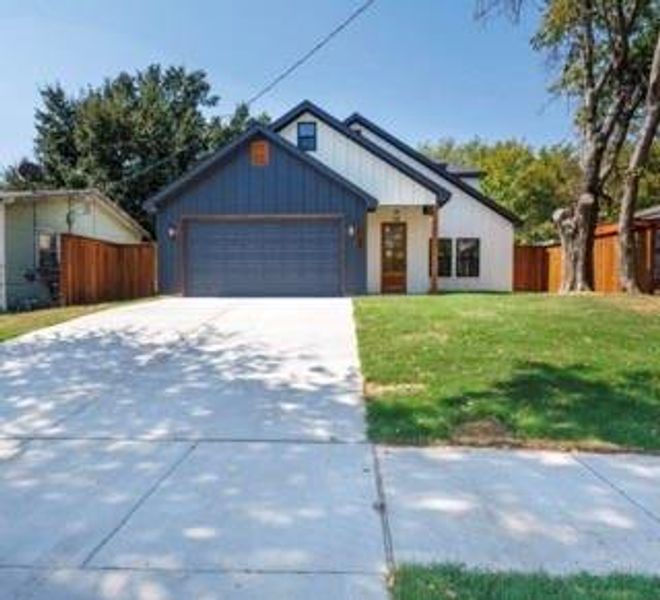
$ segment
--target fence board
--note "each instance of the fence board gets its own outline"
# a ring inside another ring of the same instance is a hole
[[[92,303],[139,298],[155,294],[155,246],[151,243],[127,244],[117,244],[63,233],[60,237],[60,276],[59,281],[60,301],[62,305]]]
[[[545,291],[553,293],[558,292],[561,284],[562,260],[561,248],[559,244],[542,246],[516,245],[514,255],[514,291]],[[594,243],[594,290],[603,293],[616,293],[620,291],[619,274],[619,241],[616,226],[599,226]],[[655,227],[639,227],[636,232],[637,266],[637,279],[642,291],[652,294],[657,283],[654,278]]]

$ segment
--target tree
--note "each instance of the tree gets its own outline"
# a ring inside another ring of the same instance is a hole
[[[612,174],[644,95],[643,91],[652,53],[648,40],[654,39],[660,19],[659,0],[544,0],[540,27],[532,43],[535,48],[550,55],[559,67],[559,75],[552,88],[556,93],[565,95],[576,104],[575,121],[580,137],[581,181],[578,193],[570,205],[555,212],[554,219],[562,244],[564,270],[561,291],[583,291],[591,288],[593,264],[593,240],[604,190]],[[522,0],[482,0],[482,7],[491,10],[495,7],[507,9],[517,16],[523,4]]]
[[[10,168],[4,173],[8,184],[37,185],[44,187],[97,187],[119,202],[122,207],[146,226],[150,226],[150,220],[142,209],[143,201],[187,170],[203,155],[225,144],[245,130],[250,120],[249,108],[243,104],[238,106],[227,123],[217,116],[206,116],[217,106],[218,96],[212,93],[205,71],[188,71],[182,67],[163,68],[159,65],[152,65],[134,74],[122,73],[106,80],[98,87],[88,87],[76,97],[68,96],[58,84],[47,86],[41,91],[42,105],[35,113],[36,125],[35,154],[44,176],[38,181],[26,182],[16,176],[16,168]],[[268,116],[260,115],[259,120],[266,120]]]
[[[434,144],[426,143],[421,146],[421,150],[434,159],[461,165],[475,167],[485,172],[481,184],[484,192],[522,218],[523,224],[516,234],[518,240],[524,242],[545,241],[554,237],[555,231],[551,220],[553,212],[574,195],[578,185],[580,172],[579,164],[575,149],[569,145],[557,145],[536,149],[520,141],[512,140],[490,143],[477,139],[462,144],[450,139],[444,139]]]
[[[634,216],[639,190],[640,181],[645,167],[649,161],[653,144],[660,122],[660,32],[657,38],[652,65],[650,72],[645,107],[645,116],[630,158],[628,167],[625,173],[620,205],[619,232],[620,258],[620,283],[624,290],[633,293],[639,292],[638,284],[636,278],[636,256],[634,238]]]
[[[51,86],[47,86],[40,91],[43,107],[38,109],[35,114],[36,127],[35,152],[36,157],[44,172],[44,178],[56,187],[77,187],[81,179],[75,172],[79,156],[74,137],[76,125],[76,101],[68,97],[58,82],[57,83]]]

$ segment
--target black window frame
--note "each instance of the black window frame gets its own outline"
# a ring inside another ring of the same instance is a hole
[[[447,237],[438,237],[438,277],[445,277],[447,278],[452,277],[453,253],[453,238]],[[432,276],[432,264],[431,262],[432,240],[429,240],[429,276]],[[447,256],[443,256],[441,255],[443,244],[447,246],[449,251]]]
[[[461,238],[456,238],[456,248],[455,252],[456,260],[456,277],[467,278],[475,278],[480,276],[480,265],[481,247],[480,238],[476,237],[463,237]],[[466,242],[476,242],[476,253],[466,257],[461,256],[462,250],[460,246]]]
[[[317,151],[317,123],[313,121],[300,121],[297,125],[297,145],[300,150],[307,152]],[[309,127],[313,128],[313,134],[302,134],[301,129],[305,127]]]

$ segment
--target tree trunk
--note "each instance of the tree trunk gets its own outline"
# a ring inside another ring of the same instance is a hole
[[[620,210],[619,223],[619,239],[620,283],[623,290],[629,293],[639,293],[636,269],[636,250],[634,236],[634,216],[637,200],[640,180],[643,170],[647,163],[652,145],[660,123],[660,34],[656,44],[650,76],[646,102],[646,114],[625,174]]]
[[[575,219],[572,208],[563,208],[555,211],[553,215],[553,221],[559,233],[561,243],[562,257],[562,265],[561,282],[559,290],[559,294],[565,294],[574,290],[576,286],[576,250],[577,246],[576,241],[576,236],[577,228]]]

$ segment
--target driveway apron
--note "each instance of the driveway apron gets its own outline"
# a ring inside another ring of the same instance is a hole
[[[365,439],[361,386],[351,304],[349,299],[170,299],[136,304],[94,314],[0,345],[0,590],[9,598],[200,598],[234,600],[263,597],[278,598],[385,599],[385,548],[373,451]]]

